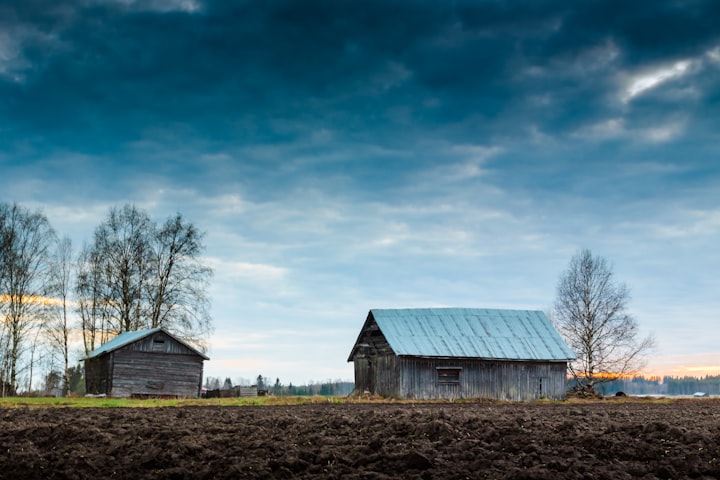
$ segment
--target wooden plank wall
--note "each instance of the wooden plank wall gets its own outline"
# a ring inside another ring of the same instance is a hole
[[[399,398],[416,399],[455,398],[482,398],[513,401],[532,401],[543,397],[556,400],[564,399],[566,390],[566,364],[562,362],[511,362],[464,359],[448,359],[405,357],[400,357],[398,361],[398,369],[400,377]],[[459,383],[438,383],[438,367],[461,368]]]
[[[129,350],[141,352],[148,352],[174,354],[179,354],[196,355],[193,351],[181,343],[161,331],[137,341],[124,347],[123,350]]]
[[[89,394],[109,394],[111,386],[111,377],[110,375],[112,359],[112,355],[108,354],[100,357],[86,359],[84,363],[85,369],[86,392]]]
[[[365,393],[367,392],[374,393],[374,386],[371,382],[370,375],[370,366],[369,364],[370,358],[365,356],[357,355],[353,358],[355,393]]]
[[[399,373],[396,355],[371,355],[369,356],[359,355],[354,356],[355,384],[357,393],[363,393],[367,391],[371,393],[389,397],[398,397],[400,394],[399,385]]]
[[[114,364],[111,396],[125,398],[134,395],[147,395],[187,397],[192,398],[199,396],[202,381],[203,359],[195,354],[173,354],[148,352],[129,349],[121,349],[114,352]]]

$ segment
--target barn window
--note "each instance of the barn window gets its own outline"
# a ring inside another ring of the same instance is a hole
[[[161,338],[154,338],[153,341],[152,349],[155,351],[162,351],[164,350],[164,346],[165,340]]]
[[[437,383],[460,383],[460,373],[462,369],[458,367],[437,367]]]

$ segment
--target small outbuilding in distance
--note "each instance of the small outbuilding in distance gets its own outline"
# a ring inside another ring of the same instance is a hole
[[[443,399],[482,398],[515,401],[529,401],[541,398],[565,399],[567,363],[576,357],[542,311],[460,308],[430,308],[425,309],[374,309],[370,311],[348,358],[354,365],[356,391],[403,399]]]
[[[162,328],[149,329],[122,333],[91,352],[85,360],[86,390],[88,394],[104,394],[108,396],[122,398],[195,398],[200,395],[203,376],[203,361],[210,359],[204,354]]]

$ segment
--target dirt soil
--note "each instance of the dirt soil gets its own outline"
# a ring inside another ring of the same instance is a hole
[[[47,409],[0,409],[0,479],[41,478],[152,478],[161,479],[210,478],[318,478],[527,479],[709,479],[720,478],[720,400],[622,402],[614,399],[587,403],[543,404],[321,404],[301,406],[222,407]]]

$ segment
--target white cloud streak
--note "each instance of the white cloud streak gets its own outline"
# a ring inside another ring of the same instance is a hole
[[[95,3],[110,3],[118,5],[125,8],[137,11],[151,11],[160,13],[164,13],[176,11],[190,13],[196,13],[202,10],[203,6],[201,2],[197,0],[94,0]]]
[[[690,73],[692,62],[688,60],[684,60],[676,62],[671,65],[658,68],[638,74],[630,79],[623,95],[623,101],[626,103],[632,100],[636,97],[667,82],[684,76]]]

